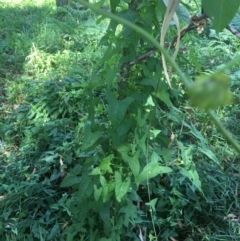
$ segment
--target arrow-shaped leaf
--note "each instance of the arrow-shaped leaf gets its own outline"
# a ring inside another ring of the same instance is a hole
[[[212,20],[214,29],[218,32],[222,31],[231,21],[237,12],[239,8],[240,4],[240,0],[202,0],[202,6],[204,10],[209,16]]]

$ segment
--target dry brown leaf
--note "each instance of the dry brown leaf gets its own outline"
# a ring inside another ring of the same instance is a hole
[[[229,219],[233,222],[239,222],[240,220],[240,218],[234,214],[231,213],[229,214],[222,219],[226,220]]]
[[[173,18],[175,22],[177,27],[178,35],[177,43],[175,49],[174,56],[173,54],[173,59],[175,59],[179,50],[180,38],[180,26],[177,15],[176,14],[176,10],[181,0],[164,0],[164,2],[167,7],[167,9],[164,18],[161,31],[160,44],[163,48],[164,46],[164,44],[165,36],[171,20]],[[169,74],[171,71],[171,68],[169,72],[168,72],[167,67],[165,56],[162,54],[162,62],[163,68],[167,83],[171,88],[171,83],[170,79]]]
[[[69,222],[68,221],[66,222],[62,225],[61,230],[65,229],[65,228],[68,224]]]
[[[139,230],[139,236],[138,236],[140,240],[140,241],[144,241],[144,237],[142,233],[142,231],[140,227],[141,226],[138,226]]]
[[[227,215],[226,218],[236,218],[237,216],[231,213]]]

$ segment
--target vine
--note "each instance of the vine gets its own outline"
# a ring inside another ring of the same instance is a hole
[[[90,8],[91,9],[95,12],[116,21],[127,26],[142,35],[147,40],[151,42],[153,46],[155,46],[158,51],[162,53],[171,66],[176,72],[178,75],[180,79],[188,90],[193,89],[198,87],[193,84],[193,83],[181,70],[177,64],[171,57],[165,49],[147,32],[141,28],[127,20],[119,17],[112,13],[108,12],[105,11],[97,7],[92,4],[87,3],[82,0],[80,0],[80,3],[85,6]],[[228,131],[226,129],[223,125],[217,118],[213,111],[211,110],[207,110],[207,112],[209,116],[213,122],[218,128],[220,132],[229,142],[240,154],[240,146],[231,133]],[[240,55],[239,57],[233,60],[224,67],[217,72],[222,72],[226,69],[228,69],[232,66],[240,62]],[[203,89],[201,95],[204,96],[205,94],[205,89]],[[215,89],[212,90],[215,91]]]

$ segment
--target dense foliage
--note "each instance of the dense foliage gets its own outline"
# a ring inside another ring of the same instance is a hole
[[[239,206],[239,153],[226,140],[224,134],[215,127],[209,109],[216,109],[218,117],[226,128],[239,140],[240,133],[239,118],[239,82],[240,74],[238,65],[240,44],[238,33],[240,26],[237,1],[232,2],[237,6],[234,11],[226,11],[226,17],[219,18],[207,1],[202,2],[208,18],[204,18],[204,24],[189,19],[191,15],[201,16],[201,1],[182,1],[176,12],[182,29],[192,23],[182,37],[176,62],[186,77],[195,81],[188,86],[173,66],[168,66],[171,78],[171,88],[167,82],[162,65],[161,54],[149,39],[151,38],[159,40],[166,10],[163,1],[153,0],[90,1],[100,9],[100,15],[96,15],[77,1],[69,1],[69,5],[56,7],[54,1],[38,1],[22,0],[17,3],[9,0],[1,5],[0,40],[0,101],[0,180],[2,184],[0,190],[0,240],[52,240],[61,241],[89,240],[93,241],[156,240],[186,241],[199,240],[238,240],[240,235]],[[174,50],[177,24],[171,21],[165,40],[165,46],[171,55]],[[121,19],[128,20],[147,32],[151,37],[147,39],[143,34],[129,25],[107,18],[110,11]],[[226,1],[218,0],[218,7],[225,7]],[[222,30],[227,24],[229,29]]]

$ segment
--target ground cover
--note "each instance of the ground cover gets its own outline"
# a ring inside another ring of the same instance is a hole
[[[134,240],[238,240],[240,233],[239,210],[239,156],[232,146],[228,144],[203,110],[192,107],[186,91],[175,70],[172,75],[172,89],[168,86],[164,76],[159,54],[151,44],[130,28],[96,15],[78,4],[56,8],[55,1],[8,0],[1,4],[0,11],[0,147],[0,240]],[[183,71],[194,80],[203,73],[212,73],[239,55],[239,39],[226,29],[218,35],[209,22],[201,33],[192,30],[182,38],[179,53],[176,61]],[[133,4],[130,14],[128,1],[122,1],[117,9],[119,16],[130,19],[157,38],[159,33],[158,22],[162,23],[164,12],[155,2],[144,1],[135,9]],[[234,65],[225,72],[231,77],[230,88],[233,93],[233,99],[229,105],[217,107],[217,116],[239,141],[239,65]],[[189,18],[187,10],[192,14],[200,11],[200,4],[185,2],[184,9],[178,9],[182,27],[188,24]],[[166,40],[169,45],[177,32],[173,23]],[[106,4],[102,7],[108,11],[115,6]]]

